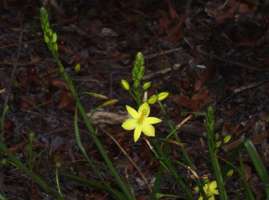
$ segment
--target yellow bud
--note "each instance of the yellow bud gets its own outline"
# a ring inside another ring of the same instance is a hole
[[[74,68],[75,72],[78,73],[79,73],[81,69],[81,65],[78,63],[77,63]]]
[[[122,88],[128,91],[130,90],[130,86],[127,80],[122,79],[121,82],[121,84]]]
[[[152,95],[148,100],[149,105],[150,104],[153,104],[157,102],[158,98],[158,96],[156,95]]]
[[[223,140],[224,143],[228,143],[231,139],[232,138],[231,135],[226,135]]]
[[[217,141],[216,143],[216,147],[219,148],[221,146],[222,142],[221,141]]]
[[[227,177],[231,177],[234,173],[234,170],[232,169],[230,169],[226,174]]]
[[[151,82],[147,82],[143,84],[143,90],[146,90],[150,88],[151,86]]]
[[[49,41],[49,38],[45,33],[44,37],[45,43],[47,43],[48,45]]]
[[[52,42],[55,43],[57,42],[57,35],[58,34],[54,33],[52,35]]]
[[[166,99],[169,95],[169,92],[162,92],[158,94],[158,101],[162,101]]]

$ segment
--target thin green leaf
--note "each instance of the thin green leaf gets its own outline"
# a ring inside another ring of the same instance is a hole
[[[179,174],[176,169],[169,155],[164,152],[157,143],[153,142],[154,149],[152,149],[153,153],[154,153],[156,158],[158,159],[163,167],[169,171],[176,180],[181,189],[183,190],[186,195],[186,199],[191,200],[193,199],[192,191],[191,190],[185,181],[184,177]]]
[[[4,139],[4,135],[3,137],[4,133],[4,128],[5,118],[9,108],[6,102],[5,105],[4,105],[0,121],[0,131],[1,129],[0,141],[2,141],[3,143]]]
[[[217,156],[216,145],[215,136],[214,125],[215,127],[214,111],[212,107],[209,107],[206,116],[206,121],[207,135],[208,147],[209,151],[209,155],[213,170],[217,182],[218,188],[220,195],[220,199],[222,200],[226,200],[228,199],[224,183],[223,177],[220,166]]]
[[[81,141],[80,132],[78,125],[78,118],[77,109],[76,109],[74,117],[74,129],[76,142],[80,150],[87,161],[91,168],[94,172],[94,174],[98,175],[99,177],[100,178],[101,178],[100,171],[99,173],[98,167],[95,166],[94,162],[88,155]]]
[[[89,180],[84,178],[69,174],[65,173],[61,173],[62,176],[66,177],[66,178],[76,182],[77,183],[83,186],[90,187],[88,188],[93,188],[98,190],[105,191],[111,194],[115,199],[116,200],[126,200],[126,199],[125,195],[120,192],[116,190],[106,182],[105,181],[101,181]]]
[[[251,141],[252,140],[246,139],[244,143],[244,145],[250,157],[257,172],[261,180],[264,185],[264,187],[266,194],[268,200],[269,198],[269,177],[266,169],[255,147]]]
[[[28,176],[43,189],[43,190],[49,194],[50,194],[58,199],[62,199],[54,189],[47,184],[45,180],[43,180],[40,176],[33,172],[24,165],[18,158],[7,151],[6,146],[2,143],[0,143],[0,153],[1,153],[5,154],[7,158],[7,162],[15,167],[20,170]]]
[[[72,80],[69,76],[65,71],[65,69],[59,57],[58,52],[54,51],[48,43],[48,48],[51,52],[58,66],[61,75],[67,84],[70,91],[76,102],[77,108],[84,122],[89,134],[96,146],[98,150],[105,162],[109,169],[109,170],[114,177],[118,185],[122,190],[126,196],[126,199],[130,200],[134,200],[135,198],[131,191],[129,185],[124,182],[115,168],[112,162],[108,156],[106,151],[103,145],[99,139],[96,134],[96,131],[87,115],[87,114],[83,106],[80,101],[79,96],[76,90]],[[48,12],[44,9],[46,8],[41,8],[40,12],[41,18],[41,26],[44,22],[42,20],[42,14],[47,17],[47,14],[43,14],[44,12]],[[46,34],[43,27],[43,32]]]
[[[5,198],[1,193],[0,195],[0,200],[7,200],[7,198]]]
[[[255,197],[253,193],[249,184],[246,179],[245,174],[244,166],[241,156],[239,157],[240,159],[240,168],[239,166],[238,170],[242,184],[243,185],[245,194],[246,200],[255,200]]]

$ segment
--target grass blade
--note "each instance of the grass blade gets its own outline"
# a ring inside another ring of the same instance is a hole
[[[215,125],[214,112],[212,107],[209,107],[206,116],[206,121],[207,137],[209,153],[210,160],[212,165],[213,171],[216,178],[217,183],[220,195],[220,199],[222,200],[226,200],[228,199],[224,183],[223,177],[220,166],[217,156],[216,147],[214,127]]]
[[[246,139],[244,143],[244,145],[250,157],[257,172],[261,180],[264,185],[265,190],[267,199],[269,199],[269,177],[266,169],[255,147],[251,141],[252,140]]]
[[[179,174],[178,173],[169,155],[165,153],[155,141],[152,142],[153,145],[150,144],[150,143],[146,138],[145,141],[153,153],[156,158],[160,163],[162,167],[171,173],[171,174],[176,180],[181,189],[185,192],[186,196],[186,199],[190,200],[194,199],[193,198],[192,192],[188,185],[186,184],[184,178]]]
[[[62,199],[54,189],[47,184],[45,180],[44,180],[39,176],[26,167],[17,157],[8,152],[5,145],[2,143],[0,143],[0,153],[2,153],[6,155],[7,159],[7,163],[8,163],[14,166],[30,177],[36,183],[47,193],[50,194],[58,199]]]
[[[126,200],[126,199],[125,195],[118,191],[112,188],[107,182],[101,181],[90,180],[73,175],[64,173],[61,173],[62,176],[75,182],[83,186],[88,186],[86,187],[92,188],[103,191],[105,191],[111,194],[115,199],[116,200]]]
[[[81,103],[79,96],[76,90],[72,80],[69,76],[64,67],[60,59],[57,46],[57,41],[53,41],[53,38],[49,37],[47,37],[48,42],[44,37],[44,40],[53,57],[54,58],[57,65],[60,73],[62,77],[67,84],[70,92],[75,100],[77,107],[78,110],[87,129],[89,134],[96,146],[98,150],[106,164],[109,170],[115,179],[118,185],[126,196],[126,200],[134,200],[135,198],[127,184],[124,182],[115,168],[106,151],[103,145],[99,139],[96,134],[96,131],[87,115],[86,111]],[[50,27],[47,10],[43,7],[40,10],[41,27],[42,27],[45,38],[47,33],[52,33],[52,35],[57,35]]]
[[[9,108],[7,104],[5,105],[4,105],[2,113],[0,120],[0,132],[1,130],[0,141],[2,141],[3,143],[4,139],[4,128],[5,118]]]
[[[241,156],[240,157],[240,167],[237,169],[239,173],[241,180],[243,186],[245,191],[245,196],[247,200],[255,200],[255,197],[252,191],[250,186],[247,181],[245,176],[245,172],[243,162]]]
[[[114,167],[112,162],[108,156],[105,149],[103,145],[99,139],[96,135],[96,131],[87,115],[87,114],[84,108],[81,103],[79,98],[72,81],[69,77],[67,73],[65,72],[64,67],[58,57],[55,57],[56,60],[63,77],[67,84],[73,97],[74,97],[77,105],[78,110],[88,131],[89,136],[91,137],[95,144],[98,150],[105,162],[112,175],[113,175],[117,183],[122,190],[126,196],[126,198],[130,200],[134,200],[135,199],[128,186],[122,179]]]
[[[78,116],[77,109],[75,110],[74,121],[74,129],[76,142],[81,152],[89,164],[91,168],[94,172],[94,174],[98,175],[99,178],[101,178],[101,177],[100,173],[98,169],[95,165],[93,160],[89,157],[81,141],[80,132],[78,125]]]
[[[7,200],[7,198],[5,198],[1,193],[0,195],[0,200]]]

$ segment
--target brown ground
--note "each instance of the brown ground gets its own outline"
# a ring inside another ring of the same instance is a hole
[[[146,67],[146,74],[154,84],[151,93],[159,91],[169,91],[171,95],[166,102],[168,115],[178,124],[192,112],[203,112],[209,104],[216,107],[217,129],[219,135],[232,134],[232,141],[222,149],[232,155],[237,143],[243,137],[250,137],[260,152],[267,166],[269,165],[268,131],[269,103],[269,41],[267,5],[250,3],[253,1],[230,0],[225,2],[212,0],[186,1],[161,0],[137,1],[104,0],[98,1],[55,1],[58,5],[48,5],[54,30],[58,33],[61,56],[66,69],[73,79],[81,95],[81,100],[89,112],[93,107],[100,105],[102,101],[84,93],[94,92],[118,99],[119,103],[101,110],[117,113],[123,112],[125,104],[134,105],[130,98],[119,86],[119,82],[122,78],[129,79],[134,56],[140,50],[145,55]],[[85,163],[75,142],[73,128],[74,104],[65,84],[60,77],[55,64],[43,41],[39,18],[39,9],[41,5],[35,1],[27,1],[13,0],[0,2],[0,106],[8,101],[9,109],[4,125],[4,138],[9,149],[23,161],[26,159],[26,149],[29,133],[33,132],[35,136],[34,149],[37,154],[33,169],[50,183],[54,185],[54,170],[55,160],[60,160],[63,170],[70,170],[90,179],[93,175]],[[98,134],[118,168],[131,182],[139,199],[147,199],[147,189],[139,180],[137,172],[113,142],[105,133],[112,134],[139,166],[150,182],[158,169],[158,165],[143,140],[134,145],[130,134],[126,134],[118,124],[112,125],[98,123]],[[27,177],[19,171],[11,167],[3,166],[0,170],[0,191],[9,199],[52,199],[44,193]],[[199,176],[208,175],[207,158],[202,117],[194,117],[181,128],[180,136],[199,168]],[[106,194],[79,186],[66,180],[62,180],[62,188],[68,199],[110,199]],[[86,129],[82,125],[83,142],[89,154],[100,160],[96,149],[85,133]],[[258,198],[260,194],[259,185],[250,163],[246,158],[247,173]],[[169,177],[165,177],[162,186],[162,191],[172,193],[178,192]],[[234,186],[229,189],[229,195],[235,198],[238,194],[238,183],[232,177],[229,183]],[[163,124],[158,130],[158,137],[167,136],[167,130]],[[73,68],[77,63],[81,63],[81,71],[77,74]],[[157,72],[170,69],[170,72],[157,76]],[[157,106],[152,108],[157,116],[161,116]]]

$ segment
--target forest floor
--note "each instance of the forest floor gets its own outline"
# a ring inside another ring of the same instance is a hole
[[[48,5],[52,27],[58,34],[60,56],[68,73],[73,79],[83,104],[89,113],[96,107],[102,104],[103,100],[88,94],[95,93],[104,95],[109,99],[117,99],[117,103],[97,110],[101,114],[113,113],[119,115],[125,112],[125,105],[135,105],[128,94],[120,86],[120,79],[131,80],[131,72],[136,52],[142,52],[145,58],[145,79],[153,83],[148,95],[167,90],[171,94],[165,102],[166,114],[177,124],[185,120],[178,134],[195,163],[199,168],[199,176],[211,176],[206,163],[208,159],[205,135],[204,118],[198,114],[205,111],[210,104],[216,111],[216,130],[221,138],[228,134],[232,136],[232,141],[222,147],[223,156],[230,153],[239,146],[243,138],[250,138],[258,150],[266,166],[269,166],[268,126],[269,116],[269,16],[266,12],[266,7],[246,1],[233,0],[223,1],[208,0],[190,1],[154,0],[144,1],[140,0],[134,1],[106,0],[94,1],[56,1],[58,3]],[[75,141],[74,130],[74,117],[75,103],[59,73],[53,58],[44,44],[39,15],[40,4],[36,1],[15,1],[0,2],[0,104],[2,110],[5,103],[9,108],[4,121],[3,134],[5,143],[10,151],[23,161],[26,159],[29,134],[34,134],[34,143],[35,161],[32,168],[50,183],[54,183],[54,171],[56,161],[61,163],[62,168],[72,171],[83,177],[89,177],[93,175],[83,160]],[[108,135],[112,136],[138,165],[146,178],[151,182],[158,171],[159,165],[146,143],[142,139],[134,144],[132,135],[121,128],[119,121],[97,117],[93,121],[98,131],[98,136],[109,151],[109,155],[122,175],[133,185],[138,200],[149,199],[147,188],[131,163]],[[12,166],[2,166],[0,170],[0,191],[9,199],[23,200],[53,199],[47,195],[28,177]],[[72,182],[62,180],[61,187],[68,199],[90,200],[111,199],[106,193],[79,186]],[[244,162],[248,180],[255,193],[257,199],[263,199],[259,180],[249,159],[244,157]],[[100,168],[104,167],[93,143],[87,136],[85,127],[81,126],[82,141],[89,155],[100,161]],[[238,198],[236,178],[231,177],[228,192],[232,199]],[[173,193],[177,190],[168,176],[162,186],[163,191]],[[155,136],[161,137],[168,134],[165,125],[159,125]],[[153,105],[152,109],[155,116],[160,116],[160,109]],[[74,69],[78,63],[81,67],[79,72]]]

